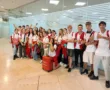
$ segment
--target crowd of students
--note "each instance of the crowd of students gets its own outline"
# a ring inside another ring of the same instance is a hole
[[[79,24],[78,26],[78,30],[75,34],[75,32],[73,32],[74,27],[73,29],[71,25],[70,25],[66,28],[60,29],[58,34],[56,34],[56,32],[57,31],[49,29],[47,32],[44,28],[40,27],[39,29],[36,27],[32,28],[32,24],[31,26],[27,25],[25,26],[21,26],[17,27],[15,24],[15,30],[12,36],[11,37],[11,41],[14,53],[13,60],[16,60],[16,58],[29,58],[36,60],[37,60],[39,56],[41,60],[40,63],[42,63],[42,56],[48,56],[53,58],[54,65],[54,69],[58,68],[58,67],[63,65],[64,67],[68,69],[68,72],[71,72],[72,69],[75,68],[79,67],[80,74],[88,74],[88,77],[92,80],[97,80],[99,79],[98,70],[100,62],[101,60],[103,65],[106,80],[105,85],[108,88],[110,88],[110,31],[108,30],[106,30],[106,22],[102,21],[99,23],[99,28],[100,30],[101,31],[97,32],[92,29],[92,25],[91,22],[86,22],[85,27],[86,25],[87,32],[83,32],[83,25]],[[88,72],[88,63],[90,63],[90,72]],[[19,57],[17,56],[17,52],[19,51]],[[80,63],[78,63],[78,60],[80,60]],[[74,59],[76,61],[73,61],[73,57]]]

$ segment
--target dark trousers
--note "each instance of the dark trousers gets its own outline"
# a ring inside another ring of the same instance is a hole
[[[60,53],[58,56],[58,63],[62,62],[62,50],[61,48]]]
[[[80,67],[83,68],[83,50],[77,49],[75,49],[75,65],[77,68],[78,64],[78,57],[80,57]]]
[[[20,43],[19,48],[19,57],[26,57],[26,47],[21,45]]]

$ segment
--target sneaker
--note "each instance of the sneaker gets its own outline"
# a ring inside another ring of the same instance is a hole
[[[85,69],[80,73],[83,74],[88,74],[88,70],[86,69]]]
[[[61,61],[60,64],[62,67],[64,65]]]
[[[16,58],[20,58],[16,55],[15,56]]]
[[[66,65],[68,64],[64,64],[64,67],[68,66]]]
[[[106,81],[105,84],[106,88],[110,88],[110,82],[108,81]]]
[[[68,72],[71,72],[71,68],[70,69],[69,67]]]
[[[98,76],[94,76],[94,75],[89,78],[92,80],[99,80],[99,77]]]
[[[89,77],[93,76],[95,74],[93,73],[95,72],[91,71],[88,76]]]
[[[40,64],[42,64],[42,60],[41,59]]]
[[[83,71],[83,68],[80,68],[80,75]]]
[[[69,65],[68,65],[64,68],[68,69],[69,67]]]

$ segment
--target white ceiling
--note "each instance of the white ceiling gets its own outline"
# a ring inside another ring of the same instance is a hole
[[[7,13],[1,12],[0,14],[3,16],[7,16],[7,14],[5,14],[8,13],[10,17],[11,16],[15,16],[17,17],[28,16],[24,13],[28,12],[32,12],[33,14],[34,15],[44,13],[49,13],[59,11],[71,9],[78,8],[80,7],[76,7],[75,4],[77,1],[82,1],[86,2],[86,5],[84,6],[88,6],[98,4],[109,2],[110,2],[110,0],[58,0],[61,2],[56,6],[57,5],[53,5],[49,4],[49,0],[0,0],[0,5],[3,6],[4,6],[4,8],[0,8],[0,11],[5,11]],[[50,10],[47,12],[43,12],[42,13],[41,8],[47,8]]]

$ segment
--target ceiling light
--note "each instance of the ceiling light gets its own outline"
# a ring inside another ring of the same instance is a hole
[[[83,2],[78,2],[74,5],[79,6],[83,6],[87,3]]]
[[[105,19],[105,17],[99,17],[99,19]]]
[[[29,12],[26,12],[27,15],[31,15],[33,13]]]
[[[43,8],[40,10],[44,11],[48,11],[48,9],[47,8]]]
[[[4,8],[4,6],[0,6],[2,8]]]
[[[56,0],[50,0],[50,4],[58,5],[60,1]]]
[[[72,13],[74,11],[71,10],[69,10],[67,11]]]

